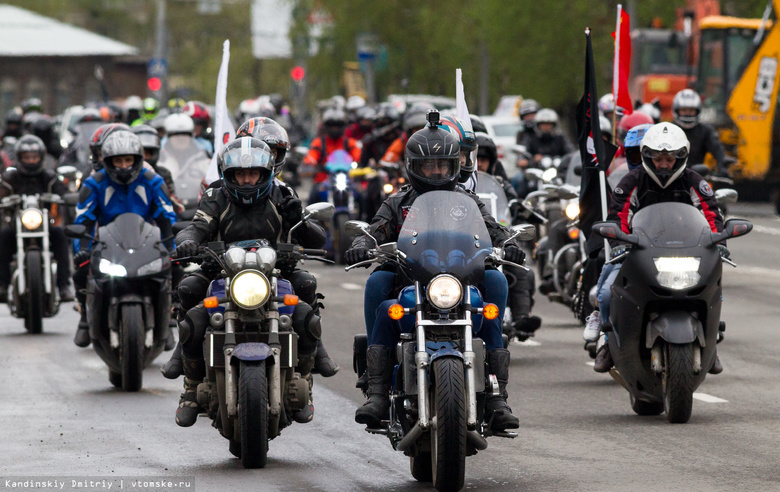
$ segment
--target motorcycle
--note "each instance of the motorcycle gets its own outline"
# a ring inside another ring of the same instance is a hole
[[[193,138],[188,135],[174,135],[167,138],[160,151],[158,165],[167,168],[171,173],[176,189],[176,195],[187,210],[197,209],[201,191],[201,184],[205,178],[211,161],[202,148],[198,147]]]
[[[59,310],[59,296],[56,287],[56,278],[57,264],[53,257],[50,241],[49,227],[51,226],[48,205],[62,205],[63,201],[59,196],[52,194],[14,195],[6,197],[0,203],[0,209],[12,212],[16,236],[16,253],[11,264],[12,277],[7,300],[12,316],[25,319],[25,329],[31,334],[40,334],[43,330],[43,319],[55,316]]]
[[[402,334],[396,353],[397,362],[390,394],[390,419],[380,428],[366,430],[371,433],[388,436],[394,448],[409,456],[412,476],[421,481],[431,481],[438,490],[457,490],[463,487],[465,474],[465,458],[487,448],[486,437],[493,435],[510,438],[517,437],[513,432],[492,433],[483,419],[486,395],[498,393],[497,379],[486,370],[484,342],[472,334],[472,327],[481,322],[481,317],[495,318],[498,314],[497,305],[484,303],[476,286],[484,276],[486,262],[498,265],[511,263],[502,260],[502,248],[493,248],[479,209],[474,200],[459,192],[433,191],[419,196],[412,205],[400,231],[397,243],[377,244],[375,239],[370,259],[350,266],[347,270],[375,262],[394,262],[413,285],[403,289],[389,312],[391,318],[401,323],[415,324],[411,332]],[[366,370],[366,335],[355,336],[353,362],[358,376]],[[370,235],[366,222],[351,221],[346,224],[351,235]],[[533,226],[514,226],[512,238],[528,239],[533,232]]]
[[[308,404],[309,382],[296,372],[298,336],[292,326],[293,313],[298,301],[288,280],[281,278],[278,266],[283,262],[311,259],[324,261],[325,250],[303,248],[291,243],[289,235],[286,243],[279,243],[274,250],[266,240],[250,240],[231,244],[225,249],[223,242],[209,243],[201,256],[176,259],[181,262],[212,260],[220,265],[224,276],[212,281],[203,302],[209,313],[210,325],[204,341],[204,351],[207,373],[205,380],[198,385],[197,394],[198,402],[207,412],[214,425],[229,442],[229,452],[240,458],[245,468],[263,468],[267,463],[268,441],[279,436],[282,429],[293,423],[292,414]],[[292,228],[290,232],[309,219],[326,220],[332,216],[333,205],[325,203],[316,203],[305,208],[302,221]]]
[[[726,324],[720,320],[722,293],[722,263],[736,264],[720,255],[715,245],[730,238],[743,236],[752,230],[752,225],[748,220],[732,219],[726,221],[723,232],[713,234],[707,221],[697,208],[687,204],[669,202],[651,205],[640,210],[633,217],[631,234],[624,233],[616,223],[598,222],[592,227],[595,234],[633,246],[627,252],[611,260],[624,262],[613,285],[609,324],[604,325],[614,366],[610,373],[629,393],[632,408],[638,415],[658,415],[665,411],[669,422],[684,423],[691,417],[693,393],[703,381],[716,356],[715,345]]]
[[[95,351],[108,366],[110,384],[129,392],[139,391],[142,386],[144,369],[163,351],[168,334],[171,309],[171,263],[164,242],[173,238],[161,238],[159,228],[133,213],[126,213],[118,216],[109,224],[98,228],[97,237],[91,236],[83,224],[66,225],[65,232],[69,238],[94,241],[90,264],[86,304],[90,335]]]

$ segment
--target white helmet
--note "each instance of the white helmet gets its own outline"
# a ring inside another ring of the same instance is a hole
[[[683,128],[688,129],[695,127],[698,123],[702,105],[700,96],[693,89],[685,89],[678,92],[673,99],[672,110],[674,123]],[[691,116],[680,116],[678,110],[682,108],[696,109],[695,115]]]
[[[164,128],[167,135],[169,136],[177,134],[187,134],[194,135],[194,123],[192,119],[189,115],[182,113],[175,113],[166,117],[164,124]]]
[[[140,97],[136,95],[131,95],[126,98],[124,104],[124,108],[126,111],[133,110],[141,111],[143,106],[142,105],[142,101]]]
[[[543,108],[538,111],[534,120],[534,127],[537,133],[541,135],[541,131],[538,126],[543,123],[549,123],[554,125],[553,132],[558,128],[559,119],[558,114],[553,109],[547,108]]]
[[[690,148],[689,142],[683,130],[673,123],[664,122],[652,126],[646,131],[641,144],[642,164],[649,176],[662,188],[666,188],[681,175],[686,165]],[[676,164],[670,169],[656,169],[653,159],[665,154],[674,156]]]
[[[346,110],[352,112],[353,112],[366,105],[366,102],[364,98],[358,95],[353,95],[347,99],[346,104]]]

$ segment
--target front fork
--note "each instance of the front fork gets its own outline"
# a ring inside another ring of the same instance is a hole
[[[20,217],[17,213],[16,222],[16,231],[17,253],[16,257],[17,269],[17,292],[22,295],[26,289],[26,271],[24,241],[25,238],[41,238],[42,242],[41,254],[43,263],[43,272],[44,290],[46,294],[52,294],[51,269],[51,260],[52,254],[50,245],[49,228],[49,216],[47,208],[42,208],[41,212],[43,216],[42,226],[42,232],[24,232]]]
[[[418,421],[421,428],[426,429],[430,426],[428,386],[428,370],[430,357],[427,353],[425,331],[423,324],[422,288],[419,282],[415,282],[416,325],[417,341],[417,350],[415,354],[415,359],[417,370],[418,392]],[[463,357],[464,361],[466,382],[467,424],[470,430],[476,428],[477,420],[477,412],[475,382],[475,355],[473,348],[471,301],[471,288],[467,285],[465,289],[465,316]]]

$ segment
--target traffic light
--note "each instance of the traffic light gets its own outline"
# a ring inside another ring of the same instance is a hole
[[[299,82],[303,80],[305,76],[305,69],[301,66],[296,66],[291,69],[290,74],[291,78],[296,82]]]
[[[162,85],[161,79],[158,77],[149,77],[147,81],[147,85],[150,91],[155,92],[159,91],[161,89]]]

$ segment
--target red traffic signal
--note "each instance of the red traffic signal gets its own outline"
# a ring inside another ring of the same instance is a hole
[[[161,89],[162,85],[161,79],[157,77],[150,77],[147,81],[147,85],[150,91],[155,92],[159,91]]]
[[[291,69],[290,74],[291,78],[296,82],[300,82],[305,76],[305,69],[300,66],[296,66]]]

